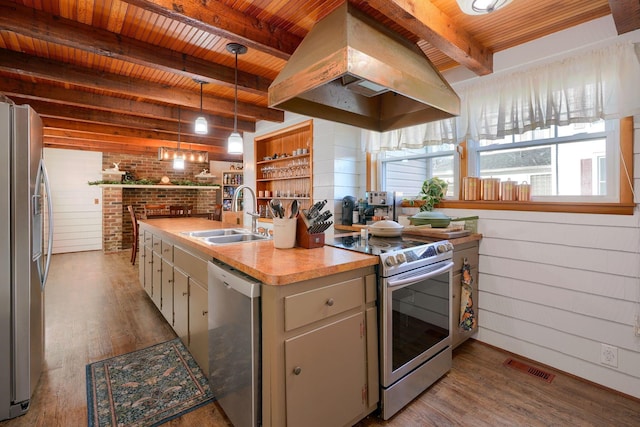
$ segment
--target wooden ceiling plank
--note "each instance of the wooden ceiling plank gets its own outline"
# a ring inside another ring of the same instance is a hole
[[[143,80],[105,73],[97,75],[92,70],[61,63],[16,52],[0,50],[0,55],[4,59],[0,64],[0,70],[13,74],[19,73],[23,75],[85,87],[97,90],[157,101],[163,103],[186,106],[195,110],[200,110],[200,96],[190,91],[170,88]],[[246,103],[238,102],[238,115],[245,118],[251,118],[276,122],[284,122],[284,112],[277,110]],[[207,114],[218,113],[233,116],[234,104],[233,100],[208,95],[203,97],[203,109]]]
[[[50,130],[62,133],[67,133],[98,134],[118,138],[130,138],[160,140],[169,141],[173,144],[177,142],[177,133],[150,130],[134,129],[130,127],[99,123],[90,123],[82,121],[75,121],[72,119],[63,119],[42,115],[43,125]],[[219,145],[226,144],[226,139],[229,134],[220,134],[208,135],[204,138],[200,136],[189,135],[181,133],[181,143],[204,145],[210,145],[214,144]]]
[[[636,0],[609,0],[609,5],[611,10],[618,35],[633,31],[640,28],[640,1]]]
[[[226,6],[220,2],[214,1],[186,0],[122,0],[127,3],[189,25],[232,41],[241,43],[252,49],[260,51],[287,61],[301,42],[301,38],[258,19],[250,17],[242,12]]]
[[[177,121],[178,115],[178,108],[174,106],[155,104],[138,100],[132,100],[86,92],[79,90],[68,89],[58,86],[32,83],[13,78],[0,79],[0,92],[12,98],[21,99],[27,104],[31,101],[43,101],[72,106],[98,109],[123,114],[163,120]],[[232,130],[234,125],[233,119],[228,117],[210,116],[208,120],[210,131],[216,131],[217,129]],[[255,132],[255,122],[238,119],[237,129],[242,132]],[[181,110],[180,115],[183,123],[193,122],[200,113],[186,110]]]
[[[368,5],[393,20],[399,25],[427,41],[460,64],[479,75],[486,75],[493,72],[493,53],[456,25],[454,21],[442,12],[428,0],[368,0]]]
[[[28,37],[66,46],[83,51],[140,65],[187,77],[221,85],[233,89],[235,82],[235,69],[210,62],[155,45],[146,43],[95,27],[15,4],[6,0],[0,0],[0,29],[16,32]],[[241,90],[265,97],[272,80],[238,70],[238,85]]]

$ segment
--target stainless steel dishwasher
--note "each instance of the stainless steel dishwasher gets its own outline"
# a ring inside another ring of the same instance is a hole
[[[235,427],[253,427],[261,425],[261,363],[260,340],[260,296],[261,284],[255,279],[214,259],[208,266],[208,297],[209,381],[213,394],[229,419]]]

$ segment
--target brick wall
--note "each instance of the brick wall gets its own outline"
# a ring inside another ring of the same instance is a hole
[[[146,188],[124,188],[104,187],[103,192],[103,251],[108,253],[130,248],[132,244],[133,231],[127,206],[132,205],[138,217],[142,217],[145,204],[186,205],[192,205],[195,213],[212,213],[215,205],[219,203],[219,189],[196,187],[187,187],[177,189],[152,187]],[[185,162],[185,171],[173,171],[171,162],[157,161],[157,155],[142,155],[103,153],[103,169],[112,168],[114,163],[119,163],[119,170],[131,172],[136,180],[146,179],[159,181],[163,176],[167,176],[171,180],[195,180],[194,176],[209,166],[205,163],[193,163]]]

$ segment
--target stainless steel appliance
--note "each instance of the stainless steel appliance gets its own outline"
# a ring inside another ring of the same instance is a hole
[[[382,217],[382,218],[397,221],[397,212],[396,205],[397,207],[396,192],[380,191],[370,191],[365,194],[365,199],[367,203],[367,208],[365,212],[365,223],[375,221],[374,217]]]
[[[53,227],[51,201],[45,167],[42,158],[42,123],[38,115],[28,106],[16,106],[9,102],[0,102],[0,314],[0,410],[0,420],[16,417],[25,413],[29,409],[30,399],[40,377],[44,355],[44,288],[47,278],[52,247],[52,233]],[[48,226],[48,238],[43,235]],[[45,211],[49,216],[45,224]],[[49,204],[44,207],[45,199]]]
[[[354,236],[336,238],[333,245],[379,256],[378,281],[380,344],[380,369],[382,418],[388,419],[451,369],[452,364],[451,331],[453,326],[452,311],[452,257],[453,245],[447,241],[427,243],[402,238],[372,237],[367,240]]]
[[[254,427],[261,424],[261,376],[260,329],[260,282],[231,267],[216,260],[208,263],[208,294],[209,382],[213,394],[229,419],[235,427]]]

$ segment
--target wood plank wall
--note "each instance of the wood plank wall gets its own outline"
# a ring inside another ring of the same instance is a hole
[[[446,210],[452,216],[480,215],[479,231],[484,237],[480,244],[479,289],[480,320],[477,339],[635,397],[640,399],[640,338],[634,335],[634,319],[640,312],[640,216],[637,211],[633,216],[494,211],[476,211]],[[618,368],[606,366],[601,363],[601,347],[604,343],[618,348]],[[635,117],[634,143],[634,160],[637,165],[640,160],[640,117]],[[634,188],[640,188],[640,168],[635,167]]]

